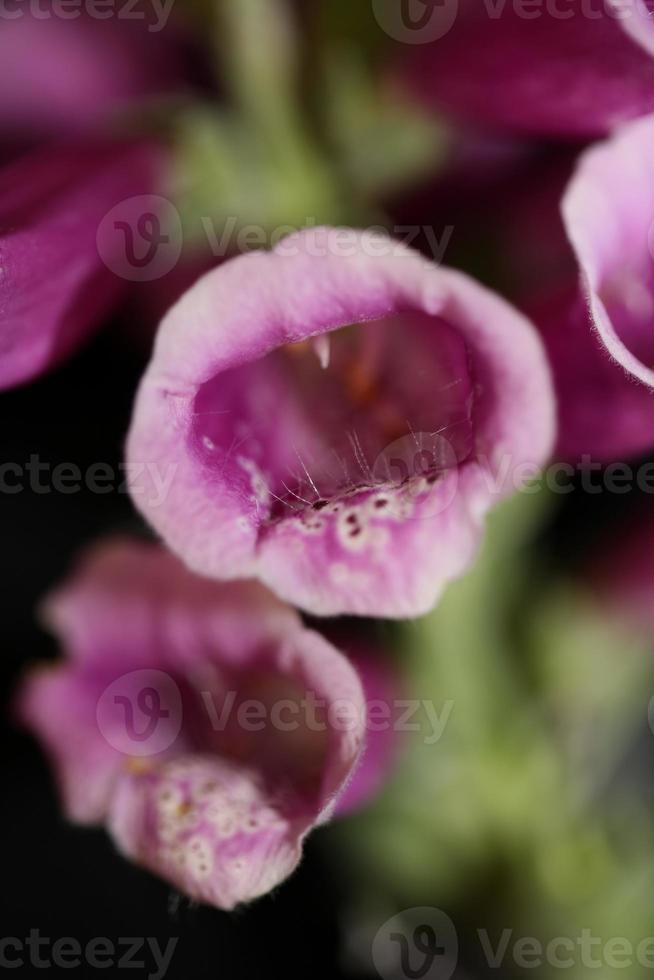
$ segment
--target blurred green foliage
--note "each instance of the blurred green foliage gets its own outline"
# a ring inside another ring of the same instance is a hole
[[[621,770],[639,736],[647,730],[648,702],[654,687],[652,644],[613,620],[581,586],[540,575],[530,544],[544,515],[544,494],[519,496],[492,514],[481,558],[467,577],[451,586],[435,613],[402,629],[397,637],[398,657],[409,678],[407,696],[432,701],[438,711],[449,700],[452,709],[438,744],[428,744],[421,734],[405,735],[397,771],[381,800],[367,811],[332,829],[333,844],[346,849],[357,919],[379,923],[401,909],[425,904],[442,907],[462,929],[469,948],[482,951],[477,929],[487,929],[495,944],[506,927],[515,937],[537,937],[544,943],[555,937],[579,937],[586,928],[605,942],[623,936],[636,945],[654,934],[654,826],[638,779],[621,779]],[[550,965],[529,971],[539,978],[556,977],[562,969]],[[568,976],[597,975],[597,969],[579,962]],[[524,975],[507,957],[501,976]],[[647,976],[648,967],[633,966],[629,977]]]
[[[207,225],[219,239],[226,224],[238,229],[253,225],[262,229],[266,241],[280,230],[322,223],[358,225],[384,221],[382,196],[410,185],[418,177],[433,173],[442,159],[447,142],[443,127],[417,110],[371,67],[368,46],[354,44],[324,22],[325,4],[312,4],[316,16],[300,19],[286,0],[217,0],[203,11],[214,41],[216,75],[221,84],[222,100],[178,106],[171,112],[170,128],[175,150],[175,170],[172,189],[182,216],[186,241],[190,247],[206,241]],[[380,32],[369,30],[368,38],[376,38]]]

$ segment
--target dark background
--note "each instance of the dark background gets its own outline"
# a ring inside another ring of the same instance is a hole
[[[4,706],[1,747],[2,801],[0,820],[2,883],[0,890],[0,935],[25,940],[32,929],[49,938],[74,937],[83,945],[93,937],[106,937],[116,944],[121,937],[156,937],[164,949],[169,937],[180,937],[166,977],[193,980],[204,978],[339,978],[339,909],[337,885],[313,836],[300,869],[281,889],[246,909],[230,914],[192,904],[162,882],[119,857],[104,830],[70,826],[61,815],[50,771],[35,741],[11,723],[11,693],[26,664],[56,656],[56,643],[38,626],[34,609],[41,597],[65,575],[76,555],[89,541],[115,530],[143,532],[126,494],[120,493],[118,476],[110,493],[100,495],[85,488],[76,493],[40,493],[31,488],[28,483],[18,494],[0,492],[0,527],[3,545],[3,646],[0,668]],[[118,475],[131,403],[143,362],[137,352],[128,349],[119,335],[104,331],[85,351],[48,377],[2,396],[2,461],[26,466],[32,453],[52,468],[62,462],[77,464],[83,472],[95,462],[108,463]],[[74,970],[51,968],[45,975],[60,973],[75,977],[125,975],[123,968],[96,969],[83,965]],[[130,974],[146,976],[155,966],[147,949],[134,956],[145,959],[146,967]],[[8,975],[44,975],[44,971],[28,964]],[[43,471],[39,481],[45,486],[49,476]],[[42,946],[41,956],[49,958],[48,947]]]

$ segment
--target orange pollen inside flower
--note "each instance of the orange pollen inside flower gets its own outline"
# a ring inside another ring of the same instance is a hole
[[[137,757],[129,757],[124,762],[124,767],[129,774],[136,775],[142,775],[151,771],[155,768],[152,762],[146,759]]]
[[[379,372],[373,360],[362,356],[349,358],[347,363],[331,361],[329,368],[333,375],[340,380],[353,406],[359,409],[372,410],[377,417],[384,437],[390,442],[406,434],[406,421],[400,414],[395,407],[381,397]],[[308,356],[313,359],[316,357],[315,339],[307,339],[287,345],[282,349],[296,362]]]

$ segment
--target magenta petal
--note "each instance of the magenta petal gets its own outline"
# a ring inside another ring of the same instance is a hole
[[[402,701],[402,689],[398,673],[380,651],[347,635],[347,630],[335,630],[330,638],[338,648],[344,650],[355,667],[365,693],[367,734],[365,745],[358,764],[345,790],[338,799],[335,814],[339,816],[353,812],[370,803],[380,791],[391,773],[399,755],[401,735],[396,730],[399,709],[403,711],[406,702]]]
[[[357,673],[346,659],[320,635],[304,628],[299,616],[252,581],[221,585],[192,576],[173,556],[154,545],[123,542],[107,543],[90,554],[72,579],[45,604],[46,616],[70,657],[63,665],[27,677],[18,696],[17,716],[38,735],[52,758],[66,811],[75,821],[107,823],[121,850],[195,898],[226,908],[261,895],[285,878],[298,863],[305,834],[332,814],[357,764],[364,743],[366,722],[364,695]]]
[[[359,681],[345,660],[317,634],[298,630],[282,644],[253,659],[248,671],[240,675],[240,706],[262,701],[265,685],[271,689],[270,706],[284,702],[288,712],[293,702],[310,694],[318,708],[307,728],[298,718],[299,729],[293,730],[292,714],[281,721],[282,731],[274,723],[255,733],[244,731],[240,722],[215,736],[215,746],[223,755],[182,756],[121,779],[111,807],[108,826],[123,853],[162,876],[191,897],[228,909],[261,896],[284,880],[299,863],[304,835],[318,822],[329,817],[362,751],[365,723],[365,707]]]
[[[629,375],[610,357],[593,327],[585,298],[574,287],[554,296],[530,311],[542,332],[551,363],[556,387],[559,417],[556,457],[578,463],[585,454],[600,462],[634,457],[654,447],[654,395],[649,388]]]
[[[69,819],[81,823],[96,823],[104,820],[117,776],[123,764],[122,755],[101,735],[96,722],[96,704],[103,687],[92,678],[63,668],[44,668],[33,671],[25,680],[16,707],[16,713],[21,722],[35,733],[48,752],[54,767],[63,804]]]
[[[89,145],[37,152],[3,169],[0,203],[0,388],[7,388],[33,378],[65,358],[98,324],[127,285],[100,258],[96,241],[100,222],[114,206],[134,198],[133,208],[139,208],[138,196],[151,193],[161,161],[159,149],[150,145]]]
[[[198,656],[205,657],[208,643],[228,662],[238,665],[247,660],[247,651],[257,647],[264,637],[276,636],[283,637],[298,628],[298,615],[257,584],[237,582],[217,588],[214,583],[191,575],[171,554],[146,542],[116,538],[101,543],[84,555],[73,575],[47,598],[42,607],[42,614],[46,624],[59,638],[70,657],[86,665],[101,667],[109,661],[111,669],[140,667],[171,668],[191,666]]]
[[[654,115],[624,127],[612,138],[585,151],[564,198],[562,208],[567,232],[578,261],[593,323],[609,354],[629,373],[649,387],[654,387],[654,230],[654,184],[651,179],[654,163]]]
[[[42,10],[42,16],[35,16],[28,5],[18,5],[20,17],[3,17],[0,35],[0,126],[3,132],[19,138],[75,135],[106,122],[112,114],[129,106],[131,102],[167,92],[180,83],[179,57],[171,40],[171,31],[150,31],[146,22],[115,17],[96,19],[78,10],[75,19],[58,17],[57,11]]]
[[[452,26],[437,41],[404,45],[402,68],[412,90],[422,101],[479,124],[503,127],[527,132],[591,137],[604,134],[622,122],[654,110],[654,28],[642,2],[594,5],[591,16],[582,0],[557,5],[553,11],[545,3],[527,11],[519,4],[488,5],[474,0],[462,0]]]
[[[254,253],[232,260],[205,276],[176,304],[165,319],[137,398],[127,449],[134,502],[179,556],[195,571],[220,579],[256,576],[286,600],[322,616],[344,612],[401,617],[427,612],[447,582],[468,568],[479,543],[484,515],[494,502],[522,484],[516,476],[525,465],[543,463],[552,446],[554,405],[545,355],[534,328],[507,304],[463,275],[437,267],[394,241],[347,229],[316,229],[284,240],[273,253]],[[152,471],[171,475],[167,493],[158,493]]]

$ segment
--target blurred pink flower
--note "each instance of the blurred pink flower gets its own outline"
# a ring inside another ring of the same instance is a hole
[[[526,308],[541,330],[552,366],[556,386],[559,411],[559,434],[556,457],[578,463],[585,454],[600,463],[633,458],[652,449],[654,445],[654,397],[649,389],[629,376],[607,353],[599,341],[588,314],[587,302],[574,283],[567,288],[532,303]]]
[[[654,111],[654,29],[649,0],[610,0],[590,6],[582,0],[558,4],[527,5],[519,3],[489,4],[474,0],[446,0],[446,7],[456,15],[449,19],[436,3],[431,19],[425,16],[424,36],[441,21],[444,34],[431,42],[403,44],[400,63],[402,76],[412,91],[421,101],[478,125],[570,137],[592,137],[604,134],[621,122]],[[417,25],[414,38],[420,40]]]
[[[589,199],[584,216],[579,214],[576,234],[587,228],[587,251],[604,249],[610,277],[623,276],[639,243],[643,254],[636,262],[646,284],[649,258],[647,216],[642,214],[643,230],[623,244],[626,208],[619,202],[632,200],[639,215],[645,198],[644,192],[632,198],[634,164],[614,153],[606,174],[616,182],[616,190],[597,188],[594,204],[586,160],[597,152],[590,149],[577,168],[577,154],[569,147],[526,148],[510,141],[498,145],[494,155],[482,152],[487,144],[467,143],[467,158],[458,153],[441,178],[411,199],[396,205],[395,218],[401,226],[425,223],[440,235],[447,226],[456,229],[447,253],[457,262],[472,264],[479,259],[479,275],[491,275],[500,288],[540,329],[548,353],[556,389],[558,412],[557,458],[577,463],[585,454],[600,462],[631,458],[654,448],[654,399],[650,387],[634,378],[609,353],[593,323],[579,275],[579,265],[567,236],[560,205],[565,196],[566,208],[583,193]],[[649,128],[647,119],[626,127],[625,137],[632,128]],[[646,289],[640,291],[642,312],[646,309]],[[642,340],[645,344],[649,321],[644,318]],[[614,213],[614,201],[621,208],[621,214]],[[591,233],[588,221],[597,221]],[[619,141],[617,135],[605,148]],[[634,150],[634,160],[643,154]]]
[[[382,789],[402,754],[402,735],[397,729],[397,723],[408,703],[403,694],[400,672],[395,666],[370,639],[362,639],[353,631],[345,626],[331,626],[323,631],[329,641],[338,649],[343,651],[355,667],[364,691],[367,710],[367,730],[365,743],[357,770],[338,799],[334,814],[340,816],[352,813],[369,804]]]
[[[152,544],[118,541],[100,546],[88,556],[73,578],[47,601],[44,613],[69,658],[62,665],[35,670],[25,679],[16,705],[20,719],[38,735],[53,760],[67,815],[79,823],[104,823],[124,855],[160,875],[190,897],[228,909],[266,893],[286,878],[299,863],[304,836],[332,813],[360,758],[366,724],[364,693],[355,669],[324,637],[304,627],[298,615],[256,583],[217,584],[193,576],[168,553]],[[384,765],[378,743],[374,758],[353,778],[348,809],[375,788]],[[367,662],[369,690],[374,691],[374,666]]]
[[[610,139],[590,148],[583,154],[565,195],[562,207],[566,230],[579,264],[583,290],[588,300],[590,315],[599,340],[618,365],[650,390],[654,385],[654,185],[652,178],[654,163],[654,115],[625,126]]]
[[[554,405],[545,355],[534,328],[510,306],[463,275],[437,267],[394,240],[349,229],[322,228],[288,237],[272,253],[252,253],[229,261],[200,280],[166,316],[137,398],[127,449],[134,502],[177,554],[195,571],[220,579],[258,577],[282,598],[319,615],[349,613],[395,617],[414,616],[431,609],[446,583],[470,567],[479,545],[485,512],[524,481],[530,464],[544,463],[552,447]],[[151,491],[152,466],[176,468],[164,500]]]
[[[28,4],[18,3],[13,13],[6,9],[0,33],[0,134],[4,139],[35,140],[50,137],[75,136],[107,124],[113,115],[138,103],[180,89],[184,73],[177,27],[167,22],[157,29],[159,21],[152,8],[131,7],[131,17],[116,17],[116,10],[99,20],[78,9],[76,18],[63,18],[44,4],[38,17]],[[136,20],[141,13],[145,19]]]
[[[140,196],[150,194],[156,187],[163,161],[159,147],[150,143],[88,143],[37,150],[0,171],[0,389],[30,380],[63,360],[96,328],[126,288],[126,280],[114,271],[120,267],[122,239],[117,233],[99,256],[97,237],[102,220],[116,205],[121,205],[121,218],[130,224],[139,218],[144,202]]]

